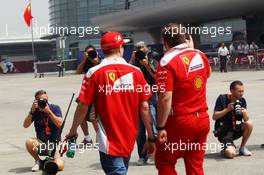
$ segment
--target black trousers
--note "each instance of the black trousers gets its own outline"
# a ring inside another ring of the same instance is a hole
[[[227,72],[227,56],[220,56],[220,72]]]

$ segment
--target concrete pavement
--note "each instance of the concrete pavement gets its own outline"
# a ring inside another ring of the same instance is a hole
[[[73,92],[78,93],[81,84],[82,76],[76,75],[68,75],[60,79],[54,75],[49,75],[42,79],[34,79],[32,74],[15,74],[13,75],[0,75],[0,161],[0,175],[12,175],[16,174],[27,175],[41,174],[41,172],[31,173],[30,169],[34,162],[25,149],[24,143],[27,137],[35,136],[33,125],[29,130],[22,127],[23,120],[29,111],[33,99],[34,91],[41,89],[45,89],[49,95],[51,103],[59,104],[62,107],[64,115]],[[213,145],[218,143],[211,131],[207,142],[211,144],[211,149],[207,151],[204,164],[205,174],[210,175],[220,175],[224,174],[233,175],[264,175],[264,149],[260,148],[260,144],[264,143],[264,110],[263,106],[264,102],[264,71],[254,72],[244,71],[246,72],[217,73],[213,73],[209,81],[207,94],[208,98],[209,112],[211,116],[215,101],[219,94],[228,92],[230,82],[238,79],[243,81],[245,85],[245,97],[247,100],[249,113],[254,125],[254,130],[248,144],[248,148],[253,152],[253,157],[243,157],[239,156],[232,160],[223,159],[220,155],[218,149],[216,154]],[[65,162],[65,171],[58,173],[61,175],[83,174],[92,175],[98,175],[103,174],[99,161],[99,156],[97,150],[91,150],[76,155],[74,159],[64,158]],[[154,166],[149,166],[139,167],[135,164],[137,160],[136,145],[132,155],[128,175],[156,175],[157,172]],[[73,104],[68,117],[63,136],[71,124],[76,104]],[[183,161],[179,160],[176,167],[179,175],[185,174]],[[92,136],[95,140],[95,136],[91,125],[89,125]],[[82,138],[82,132],[79,132],[79,142]],[[214,122],[211,122],[211,130],[212,130]],[[238,147],[240,140],[236,142]]]

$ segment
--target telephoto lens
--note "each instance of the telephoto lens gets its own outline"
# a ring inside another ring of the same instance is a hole
[[[241,104],[239,100],[236,100],[234,104],[234,106],[235,116],[239,118],[237,119],[240,120],[241,119],[242,121],[242,115],[243,117]]]
[[[50,158],[49,158],[44,161],[43,170],[45,172],[49,175],[56,175],[59,170],[59,168],[57,164],[54,159]]]
[[[47,105],[47,100],[45,98],[41,98],[38,100],[38,104],[39,108],[43,108],[42,109],[46,107]]]

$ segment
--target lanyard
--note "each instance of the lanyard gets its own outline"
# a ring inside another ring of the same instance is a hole
[[[232,112],[232,128],[235,129],[236,127],[236,118],[234,114],[234,112]]]
[[[49,123],[49,117],[45,118],[44,118],[45,132],[46,137],[47,136],[51,135],[51,130],[48,125]]]

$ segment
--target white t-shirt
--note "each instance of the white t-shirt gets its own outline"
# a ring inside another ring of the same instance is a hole
[[[226,56],[230,53],[229,52],[226,46],[223,48],[224,47],[220,47],[218,50],[218,55],[221,56]]]

